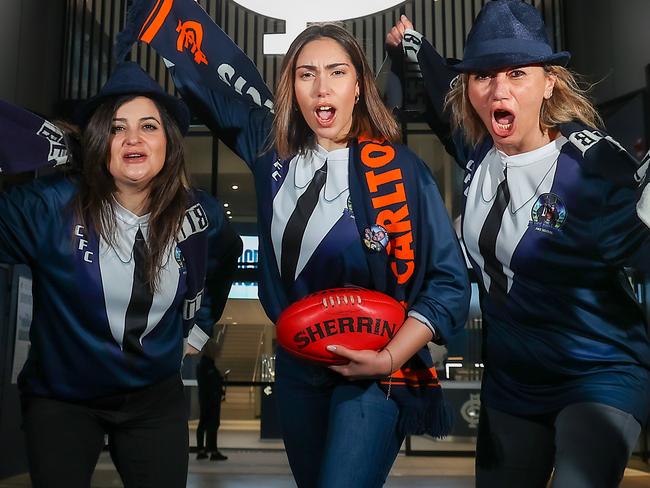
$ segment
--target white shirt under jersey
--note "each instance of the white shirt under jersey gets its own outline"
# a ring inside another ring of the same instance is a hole
[[[327,163],[326,181],[320,193],[318,202],[306,226],[302,241],[294,279],[298,276],[322,241],[339,219],[348,205],[349,191],[348,163],[349,159],[349,148],[345,148],[328,151],[319,145],[297,156],[290,161],[287,174],[273,201],[273,215],[271,225],[271,235],[277,266],[281,267],[282,240],[287,223],[293,212],[301,195],[306,191],[316,172]],[[408,315],[423,323],[437,336],[435,329],[428,319],[415,311],[409,311]]]
[[[126,313],[131,297],[135,265],[133,257],[133,248],[138,228],[147,242],[150,213],[139,217],[114,201],[113,205],[116,218],[115,243],[110,244],[100,237],[100,249],[99,264],[107,316],[111,332],[117,343],[122,347],[124,335]],[[172,304],[177,292],[181,275],[180,266],[175,257],[176,241],[167,250],[160,273],[158,288],[154,294],[147,320],[147,327],[140,337],[140,341],[153,330]],[[203,343],[194,339],[193,346],[201,349]]]
[[[495,201],[498,186],[505,178],[504,170],[507,170],[507,183],[510,196],[510,202],[503,216],[496,243],[496,257],[502,265],[507,279],[507,291],[512,287],[513,273],[510,267],[512,257],[517,246],[528,228],[532,207],[541,194],[550,192],[554,179],[559,155],[562,147],[568,140],[562,136],[548,144],[532,151],[515,155],[509,156],[493,147],[487,154],[477,169],[468,189],[463,226],[463,238],[467,251],[481,269],[486,290],[490,288],[491,279],[485,271],[485,264],[479,249],[479,237],[488,214]]]

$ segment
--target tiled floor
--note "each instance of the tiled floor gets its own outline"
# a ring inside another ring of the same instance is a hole
[[[226,461],[195,460],[195,454],[191,455],[187,488],[288,488],[295,487],[290,472],[286,456],[280,441],[259,441],[259,434],[254,425],[243,424],[220,430],[219,443],[222,452],[230,458]],[[406,456],[401,453],[393,467],[385,488],[473,488],[474,457],[434,457]],[[123,486],[107,454],[103,453],[98,464],[91,488],[115,488]],[[621,488],[650,488],[650,467],[634,460],[631,465],[642,469],[628,469]],[[0,481],[0,488],[25,488],[30,486],[28,475],[24,474]],[[440,447],[440,443],[429,443],[422,439],[415,439],[413,443],[413,449],[430,449],[434,446]],[[451,446],[447,445],[443,447],[448,450]]]
[[[284,452],[275,450],[263,451],[249,451],[229,449],[222,449],[230,458],[226,461],[191,460],[187,487],[192,488],[288,488],[295,487],[291,477]],[[473,488],[473,458],[438,458],[408,457],[400,454],[390,476],[385,488]],[[122,486],[109,458],[103,453],[93,479],[92,488],[116,488]],[[644,473],[638,470],[628,469],[626,476],[620,488],[650,488],[650,473]],[[27,474],[0,481],[0,488],[24,488],[30,486]]]

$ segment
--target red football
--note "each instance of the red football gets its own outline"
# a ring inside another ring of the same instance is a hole
[[[283,311],[277,321],[277,338],[280,345],[292,354],[301,358],[326,364],[344,364],[348,361],[327,350],[328,345],[342,345],[351,349],[359,350],[366,349],[379,350],[389,342],[405,320],[405,309],[393,298],[380,292],[359,288],[336,288],[313,293],[292,304]]]

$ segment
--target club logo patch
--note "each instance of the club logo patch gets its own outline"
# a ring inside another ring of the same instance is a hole
[[[176,245],[174,252],[174,256],[176,261],[178,265],[181,269],[185,267],[185,261],[181,251],[179,247],[177,246]]]
[[[562,200],[556,195],[552,193],[546,193],[539,196],[532,208],[531,213],[531,220],[529,223],[535,230],[552,234],[563,226],[567,217],[567,213],[566,206]]]
[[[346,207],[343,211],[343,214],[350,217],[350,218],[354,218],[354,214],[352,204],[351,197],[349,196],[348,195]]]
[[[201,48],[203,37],[203,29],[201,23],[194,21],[187,21],[183,22],[179,20],[176,30],[179,34],[177,40],[177,50],[182,53],[185,49],[189,49],[194,56],[194,60],[196,64],[204,64],[208,65],[207,59]]]
[[[363,241],[367,248],[374,252],[379,252],[387,247],[389,240],[388,233],[385,228],[379,225],[373,225],[365,229]]]

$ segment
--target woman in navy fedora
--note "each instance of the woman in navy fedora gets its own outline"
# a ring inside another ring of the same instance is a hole
[[[617,487],[650,407],[650,346],[644,316],[623,269],[624,264],[641,264],[633,258],[648,251],[649,233],[635,211],[637,195],[636,162],[617,143],[602,132],[600,117],[566,66],[570,53],[551,50],[539,11],[522,1],[498,0],[485,4],[467,38],[463,61],[445,62],[404,16],[388,34],[386,43],[393,48],[403,43],[405,54],[420,65],[432,108],[427,117],[446,147],[465,171],[462,236],[480,285],[485,331],[484,339],[485,373],[482,388],[482,406],[477,445],[476,474],[478,487],[545,487],[552,474],[554,488]]]
[[[193,319],[206,283],[211,299],[209,312],[214,322],[221,313],[241,246],[214,198],[188,188],[182,138],[189,125],[189,112],[183,102],[167,94],[136,63],[120,63],[98,95],[82,105],[77,118],[83,130],[76,161],[81,170],[40,178],[0,195],[0,262],[29,265],[33,278],[33,318],[30,331],[31,349],[19,379],[30,476],[34,487],[88,488],[106,436],[112,458],[126,487],[185,487],[188,461],[188,431],[185,399],[179,371],[186,337],[188,352],[200,351],[212,331],[195,326]],[[74,136],[15,107],[0,103],[0,125],[13,136],[0,141],[3,168],[16,172],[38,165],[41,147],[51,154],[53,145],[62,162]],[[50,159],[46,152],[39,163],[46,165]],[[208,245],[213,256],[206,260]]]

